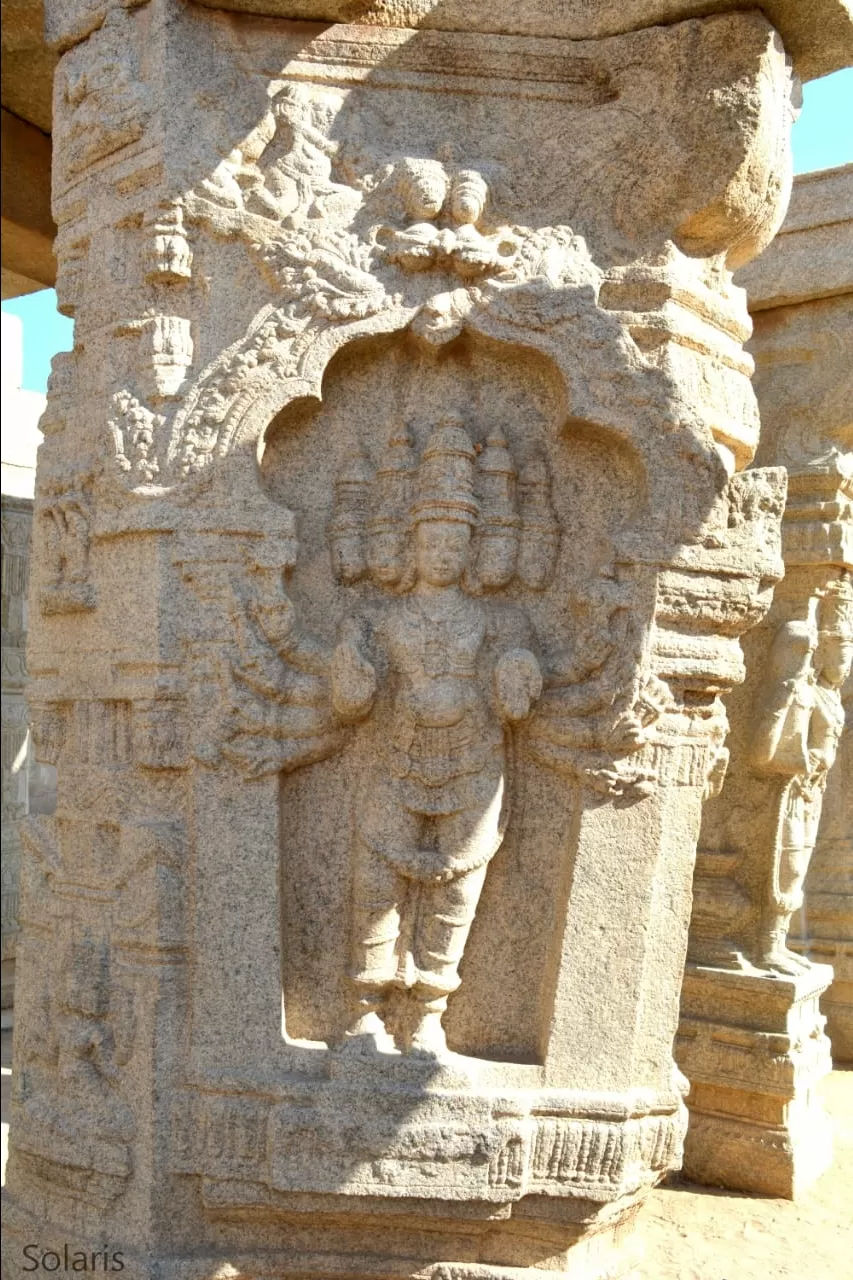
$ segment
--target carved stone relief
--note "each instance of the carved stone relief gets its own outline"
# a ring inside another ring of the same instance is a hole
[[[218,14],[170,1],[105,11],[59,60],[56,189],[61,306],[75,317],[75,353],[55,368],[40,472],[33,703],[37,749],[60,773],[57,815],[31,825],[23,898],[29,1026],[12,1171],[16,1232],[59,1185],[77,1229],[112,1239],[127,1214],[151,1268],[178,1275],[189,1238],[210,1275],[244,1255],[247,1223],[271,1241],[278,1217],[316,1252],[311,1264],[271,1243],[266,1263],[286,1275],[338,1267],[376,1280],[362,1241],[387,1238],[394,1278],[455,1266],[463,1235],[493,1269],[541,1262],[541,1222],[563,1271],[593,1237],[612,1254],[640,1196],[679,1160],[686,1112],[672,1054],[701,800],[725,768],[725,693],[744,677],[739,637],[763,616],[779,574],[784,475],[777,467],[741,475],[757,436],[743,304],[727,267],[770,235],[783,202],[791,75],[774,33],[761,16],[737,14],[576,45],[524,37],[295,24]],[[65,1070],[82,1115],[103,1110],[88,1147],[55,1099]],[[44,990],[63,992],[45,1019],[65,1046],[37,1045]],[[87,995],[69,978],[85,952],[105,991]],[[123,992],[131,992],[135,1030],[128,1056]],[[315,1209],[336,1225],[321,1245]]]
[[[20,1055],[22,1078],[20,1092],[27,1119],[20,1139],[16,1145],[16,1158],[25,1169],[60,1190],[84,1192],[96,1203],[105,1206],[124,1190],[124,1183],[133,1171],[130,1144],[136,1130],[132,1110],[123,1098],[119,1082],[133,1051],[134,1023],[131,991],[111,983],[109,945],[89,937],[70,945],[49,989],[45,988],[42,1024],[33,1021],[24,1033],[24,1045]]]
[[[91,510],[88,493],[89,477],[64,477],[42,482],[38,510],[39,527],[45,549],[44,556],[46,567],[44,582],[39,595],[39,604],[43,613],[68,613],[96,608],[96,590],[90,579]]]
[[[109,157],[142,138],[150,115],[150,93],[141,82],[137,47],[131,36],[133,26],[125,8],[112,10],[84,47],[71,50],[63,60],[55,91],[61,95],[63,110],[57,113],[60,145],[67,179],[73,182],[92,165]]]

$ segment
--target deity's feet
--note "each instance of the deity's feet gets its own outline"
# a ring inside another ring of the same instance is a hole
[[[783,944],[778,943],[762,952],[758,959],[758,967],[783,976],[798,977],[811,970],[811,963],[805,958],[796,954]]]
[[[345,1052],[367,1054],[396,1052],[396,1046],[393,1036],[388,1032],[380,1015],[374,1008],[366,1009],[361,1007],[354,1021],[345,1032],[342,1047]]]
[[[409,1045],[409,1050],[412,1054],[432,1057],[438,1059],[447,1058],[450,1052],[447,1047],[446,1036],[442,1023],[442,1011],[427,1010],[420,1016],[413,1029]]]

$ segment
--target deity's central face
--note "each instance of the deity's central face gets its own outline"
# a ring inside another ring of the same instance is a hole
[[[471,536],[471,526],[466,522],[447,520],[429,520],[418,523],[416,530],[416,549],[418,573],[420,581],[436,587],[449,586],[458,582],[466,566]]]

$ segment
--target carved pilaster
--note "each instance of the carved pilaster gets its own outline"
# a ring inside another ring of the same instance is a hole
[[[18,902],[20,871],[20,824],[28,810],[29,768],[30,755],[25,697],[26,679],[25,645],[26,641],[25,603],[28,577],[32,518],[32,501],[24,498],[8,498],[4,494],[2,516],[2,754],[3,787],[2,804],[2,1007],[6,1015],[13,1005],[15,955],[18,931]]]

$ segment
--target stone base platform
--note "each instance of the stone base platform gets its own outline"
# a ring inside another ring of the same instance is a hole
[[[810,971],[794,978],[690,964],[687,968],[682,996],[682,1018],[676,1042],[676,1059],[692,1085],[688,1100],[690,1119],[685,1144],[684,1175],[695,1181],[791,1199],[797,1198],[826,1170],[831,1161],[831,1130],[813,1086],[831,1069],[830,1047],[818,1001],[832,981],[832,968],[815,964]]]
[[[834,973],[833,983],[821,1000],[821,1008],[826,1018],[826,1031],[830,1039],[832,1059],[836,1064],[853,1064],[853,940],[848,938],[835,940],[820,938],[806,941],[788,937],[791,948],[815,961],[831,966]]]
[[[115,1239],[106,1250],[102,1241],[44,1223],[11,1199],[4,1207],[4,1280],[16,1280],[32,1269],[31,1260],[48,1255],[48,1271],[53,1265],[52,1252],[72,1271],[75,1258],[96,1256],[100,1267],[106,1261],[127,1280],[212,1280],[223,1277],[258,1280],[354,1280],[528,1280],[542,1273],[549,1280],[640,1280],[643,1243],[636,1227],[640,1199],[601,1215],[599,1220],[542,1224],[533,1205],[528,1221],[510,1225],[498,1214],[490,1221],[451,1222],[434,1216],[427,1232],[413,1220],[425,1207],[414,1201],[402,1207],[399,1223],[379,1227],[368,1218],[347,1223],[332,1211],[321,1222],[304,1220],[311,1214],[295,1212],[284,1226],[257,1230],[255,1247],[237,1247],[225,1238],[219,1250],[153,1253]]]

